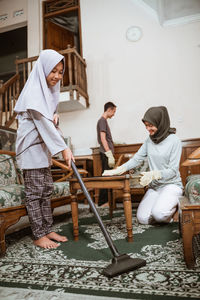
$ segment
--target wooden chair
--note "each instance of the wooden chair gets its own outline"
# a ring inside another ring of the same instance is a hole
[[[54,181],[56,182],[60,182],[65,181],[71,177],[72,177],[73,173],[73,170],[69,170],[69,168],[64,164],[55,159],[52,159],[53,166],[54,165],[58,167],[65,172],[60,172],[60,176],[62,176],[58,179]],[[88,172],[86,170],[82,169],[78,169],[79,173],[83,176],[84,176],[84,177],[88,175]],[[52,169],[52,173],[54,172]],[[66,171],[68,172],[66,175]]]
[[[119,156],[114,168],[116,168],[122,164],[123,163],[124,163],[134,156],[134,154],[128,153],[124,153],[126,154],[122,154]]]
[[[69,170],[69,168],[64,164],[55,159],[52,159],[52,161],[53,165],[59,167],[61,170],[62,171],[58,170],[59,172],[60,178],[55,180],[55,182],[62,182],[67,180],[73,176],[73,169]],[[78,169],[79,173],[84,177],[88,176],[88,171],[84,169]],[[84,198],[84,204],[88,204],[86,203],[88,202],[86,198]],[[91,194],[92,195],[93,195],[93,191],[90,190]],[[54,172],[53,170],[52,173]],[[66,173],[67,171],[67,175]]]

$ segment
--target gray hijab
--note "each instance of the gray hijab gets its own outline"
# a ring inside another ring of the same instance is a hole
[[[156,133],[153,135],[152,136],[150,135],[151,140],[156,144],[160,143],[162,141],[170,134],[174,134],[176,133],[176,129],[170,127],[170,121],[168,112],[166,107],[164,106],[159,106],[157,107],[152,107],[147,110],[142,120],[144,122],[148,122],[156,127],[157,129]]]
[[[35,110],[39,112],[48,119],[53,120],[53,115],[55,112],[58,104],[60,91],[60,81],[54,86],[49,88],[47,84],[46,78],[55,66],[62,60],[64,61],[64,56],[53,50],[52,49],[42,50],[39,57],[34,66],[24,87],[18,99],[14,109],[16,113],[26,112],[29,109]]]

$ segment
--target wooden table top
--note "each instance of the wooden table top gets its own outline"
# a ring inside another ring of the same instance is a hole
[[[142,176],[138,175],[131,175],[131,176],[128,174],[124,174],[126,175],[109,176],[99,176],[89,177],[85,177],[83,178],[82,176],[82,180],[85,182],[90,181],[121,181],[125,179],[135,178],[138,179]],[[76,182],[77,180],[77,178],[75,177],[67,179],[71,182]]]

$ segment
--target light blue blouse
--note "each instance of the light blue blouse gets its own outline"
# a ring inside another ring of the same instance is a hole
[[[182,183],[179,170],[179,165],[182,151],[182,147],[180,139],[174,134],[170,134],[168,137],[158,144],[153,143],[149,136],[144,143],[140,148],[136,154],[127,162],[122,166],[125,166],[127,170],[129,170],[136,167],[147,157],[148,162],[150,170],[160,170],[162,177],[160,180],[153,180],[149,186],[151,188],[156,189],[160,187],[164,186],[168,184],[176,184],[182,188]]]

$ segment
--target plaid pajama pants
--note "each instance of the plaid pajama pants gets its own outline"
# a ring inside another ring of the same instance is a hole
[[[46,235],[52,231],[53,218],[52,214],[51,205],[51,197],[53,190],[53,182],[50,168],[42,168],[40,169],[33,169],[23,170],[24,181],[25,187],[25,194],[26,198],[25,203],[28,213],[30,223],[34,239],[38,239]]]

